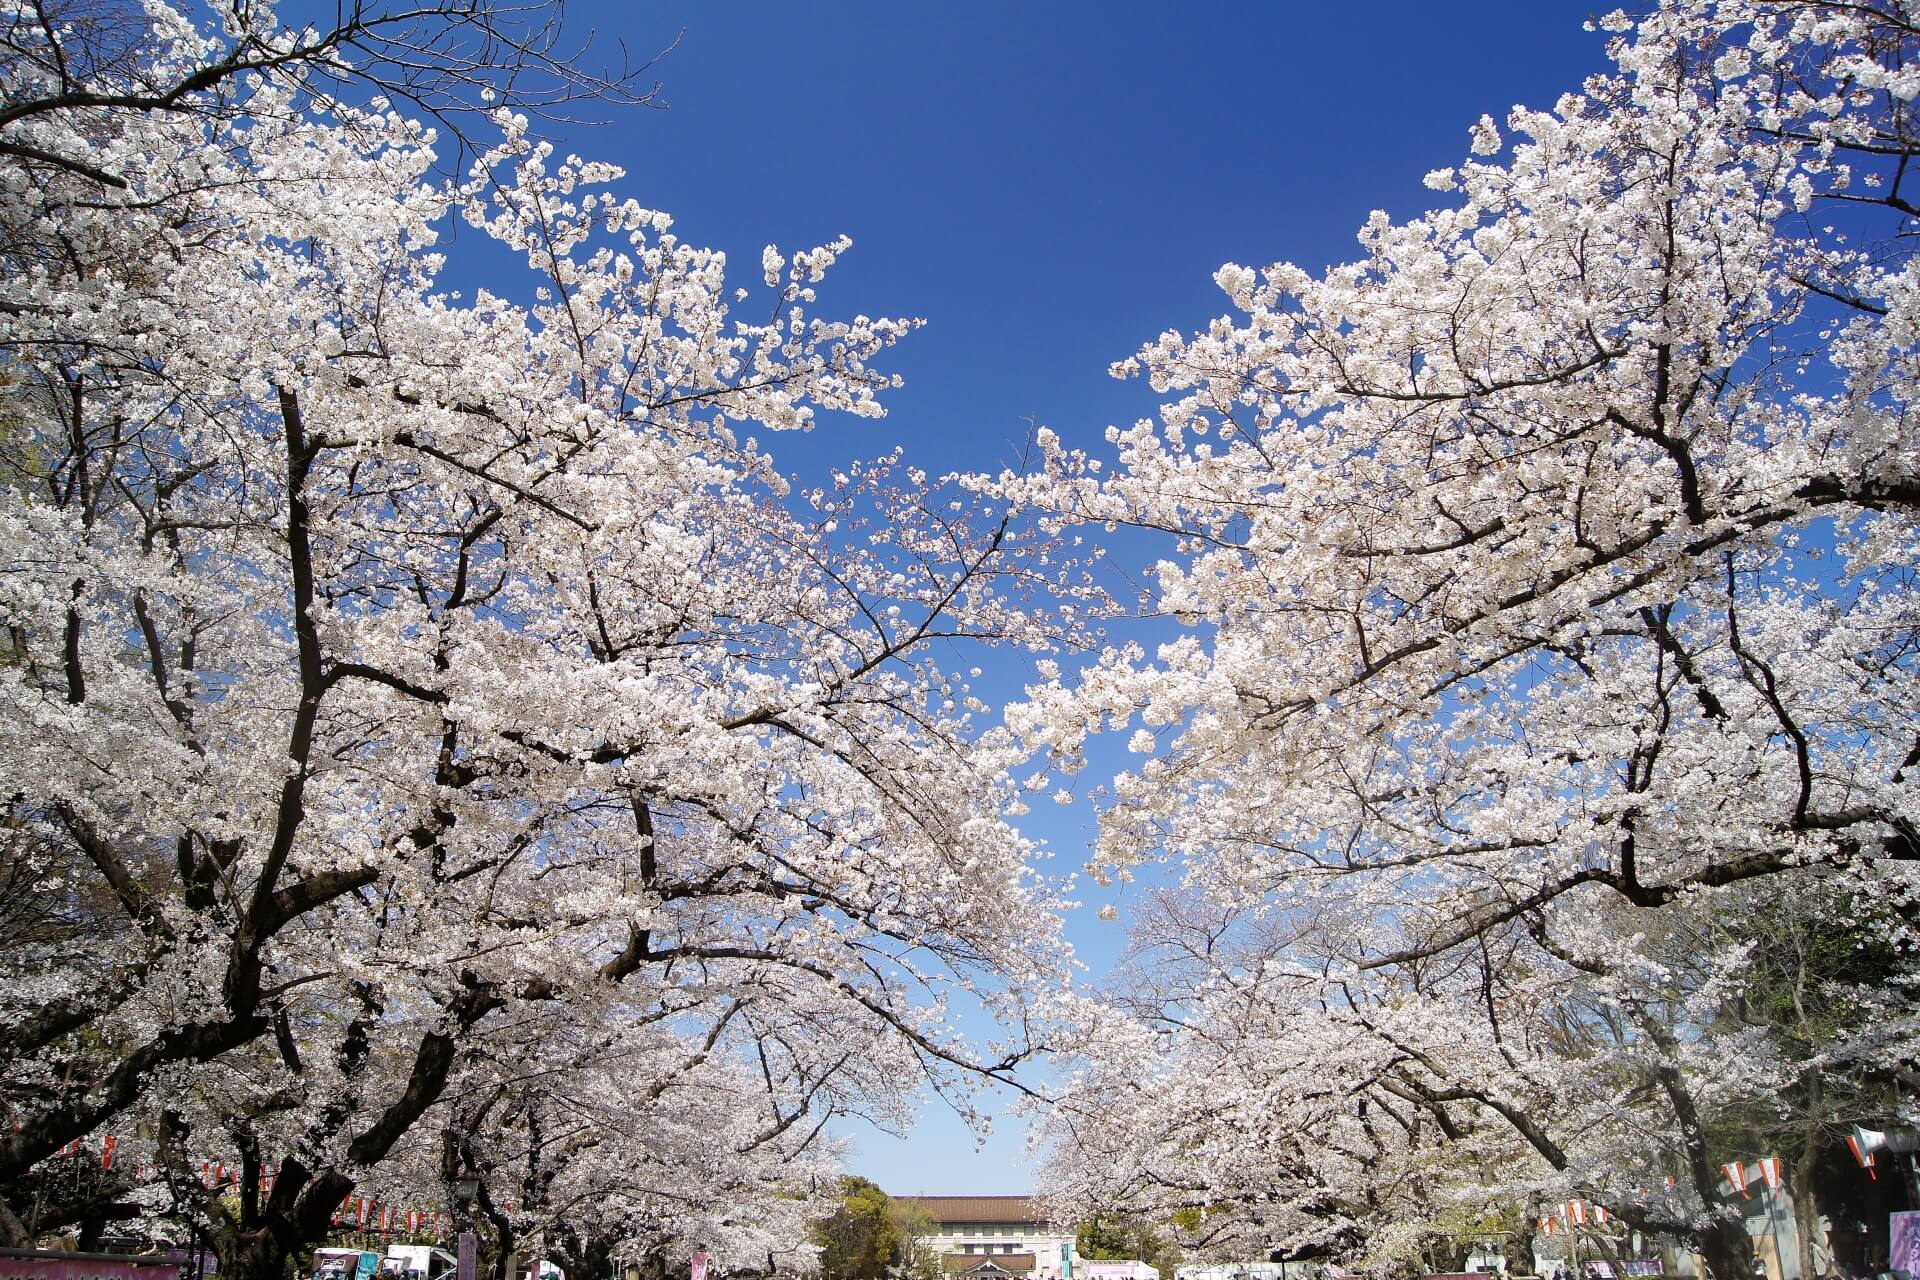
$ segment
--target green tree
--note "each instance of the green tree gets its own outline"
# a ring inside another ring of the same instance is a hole
[[[942,1250],[932,1241],[940,1229],[939,1220],[920,1202],[910,1199],[891,1201],[894,1223],[900,1237],[903,1263],[908,1273],[919,1280],[937,1280],[942,1274]]]
[[[1151,1222],[1122,1215],[1096,1215],[1076,1227],[1075,1256],[1091,1261],[1108,1260],[1138,1260],[1151,1264],[1164,1276],[1170,1275],[1175,1265],[1182,1260],[1178,1249],[1170,1237]]]
[[[820,1246],[822,1273],[831,1280],[879,1280],[889,1267],[906,1259],[912,1251],[912,1238],[902,1230],[900,1215],[888,1194],[868,1179],[848,1175],[840,1179],[841,1203],[828,1217],[817,1220],[813,1228],[814,1241]]]

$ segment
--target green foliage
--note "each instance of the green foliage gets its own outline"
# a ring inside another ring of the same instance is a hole
[[[815,1222],[812,1229],[815,1243],[821,1247],[821,1270],[828,1280],[880,1280],[890,1267],[907,1260],[912,1251],[912,1238],[902,1230],[900,1216],[890,1197],[871,1181],[855,1176],[843,1176],[840,1181],[841,1203],[832,1214]]]
[[[1157,1225],[1142,1219],[1112,1215],[1092,1217],[1077,1226],[1074,1246],[1076,1257],[1090,1261],[1113,1260],[1135,1260],[1147,1262],[1166,1276],[1183,1257],[1173,1242]]]
[[[892,1209],[895,1226],[900,1234],[905,1255],[903,1265],[908,1274],[920,1280],[938,1280],[942,1275],[942,1252],[932,1241],[940,1229],[939,1221],[920,1203],[910,1200],[892,1201]]]

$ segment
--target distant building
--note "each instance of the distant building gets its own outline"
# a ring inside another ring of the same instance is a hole
[[[1031,1196],[897,1196],[896,1201],[923,1209],[937,1224],[932,1234],[918,1238],[917,1245],[941,1253],[944,1274],[958,1280],[1063,1280],[1062,1248],[1073,1240],[1073,1233],[1046,1221]],[[1075,1280],[1080,1280],[1082,1264],[1075,1263]]]

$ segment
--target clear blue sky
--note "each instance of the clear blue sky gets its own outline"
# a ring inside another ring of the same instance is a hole
[[[768,441],[789,470],[881,452],[899,442],[927,469],[992,468],[1011,459],[1032,418],[1079,444],[1097,445],[1106,426],[1152,414],[1151,391],[1107,378],[1105,368],[1166,328],[1195,329],[1226,309],[1210,278],[1220,263],[1289,260],[1314,269],[1355,256],[1354,234],[1375,207],[1403,218],[1431,206],[1422,175],[1466,156],[1468,127],[1485,111],[1501,120],[1516,101],[1544,107],[1604,62],[1600,37],[1582,31],[1589,8],[1556,0],[1375,0],[1371,3],[1143,4],[717,3],[569,0],[570,29],[644,54],[680,39],[655,70],[669,105],[568,135],[571,149],[625,166],[629,193],[673,214],[683,240],[723,248],[753,285],[762,245],[809,246],[845,232],[856,246],[828,283],[819,312],[926,316],[930,322],[889,364],[908,379],[881,423],[830,423],[807,439]],[[951,1116],[933,1107],[908,1142],[854,1127],[851,1167],[896,1193],[1004,1193],[1030,1189],[1019,1125],[1006,1121],[982,1151]],[[1033,833],[1051,842],[1061,870],[1079,866],[1088,814],[1037,805]],[[1112,961],[1125,926],[1095,919],[1093,898],[1070,932],[1095,971]]]

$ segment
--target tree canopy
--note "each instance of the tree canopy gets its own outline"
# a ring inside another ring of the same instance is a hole
[[[942,1002],[970,990],[1021,1026],[1021,1008],[1060,971],[1055,901],[1008,822],[1010,752],[979,742],[968,647],[1075,644],[1077,629],[1044,609],[1083,592],[1042,533],[892,454],[844,466],[832,484],[794,493],[751,433],[806,429],[822,411],[876,417],[894,380],[878,363],[915,320],[819,315],[816,295],[848,241],[764,255],[753,291],[737,290],[723,255],[681,238],[667,214],[617,193],[618,171],[540,140],[538,111],[577,93],[639,101],[643,88],[558,57],[539,15],[482,0],[345,10],[337,29],[282,28],[262,6],[110,3],[12,6],[0,44],[0,508],[5,864],[33,907],[10,915],[0,999],[11,1131],[0,1135],[0,1241],[19,1245],[89,1209],[30,1194],[36,1167],[111,1136],[154,1207],[207,1223],[231,1272],[275,1276],[355,1192],[432,1198],[475,1173],[502,1240],[589,1203],[601,1214],[583,1257],[629,1236],[760,1262],[782,1218],[750,1206],[806,1199],[809,1149],[835,1113],[897,1123],[918,1087],[963,1098],[972,1079],[1008,1075],[1034,1048],[1024,1032],[978,1047],[954,1035]],[[463,296],[442,279],[455,222],[527,264],[527,279]],[[204,1185],[202,1163],[234,1170],[234,1184]]]
[[[1789,1083],[1821,1076],[1868,1089],[1914,1063],[1915,717],[1915,284],[1907,169],[1914,154],[1915,29],[1904,5],[1668,0],[1640,18],[1605,17],[1614,67],[1547,108],[1480,120],[1463,163],[1427,176],[1446,203],[1405,223],[1377,213],[1361,232],[1363,258],[1318,275],[1288,264],[1218,271],[1233,312],[1191,336],[1171,331],[1114,367],[1165,397],[1157,419],[1112,432],[1117,466],[1050,441],[1046,474],[1006,478],[1001,491],[1052,510],[1059,526],[1129,524],[1166,536],[1146,607],[1188,627],[1156,651],[1118,644],[1090,669],[1040,686],[1010,716],[1058,769],[1078,768],[1091,733],[1125,725],[1145,763],[1115,778],[1101,818],[1096,873],[1175,862],[1182,887],[1139,914],[1136,982],[1089,1018],[1091,1050],[1056,1123],[1055,1188],[1064,1204],[1206,1211],[1198,1233],[1223,1248],[1357,1247],[1407,1257],[1426,1230],[1508,1206],[1529,1241],[1552,1207],[1577,1201],[1702,1248],[1720,1275],[1747,1271],[1750,1246],[1719,1166],[1763,1154],[1718,1139],[1732,1116],[1780,1117]],[[1790,911],[1819,937],[1869,925],[1888,968],[1810,978],[1839,1016],[1813,1036],[1752,1012],[1756,954]],[[1911,1109],[1910,1085],[1877,1104]]]

